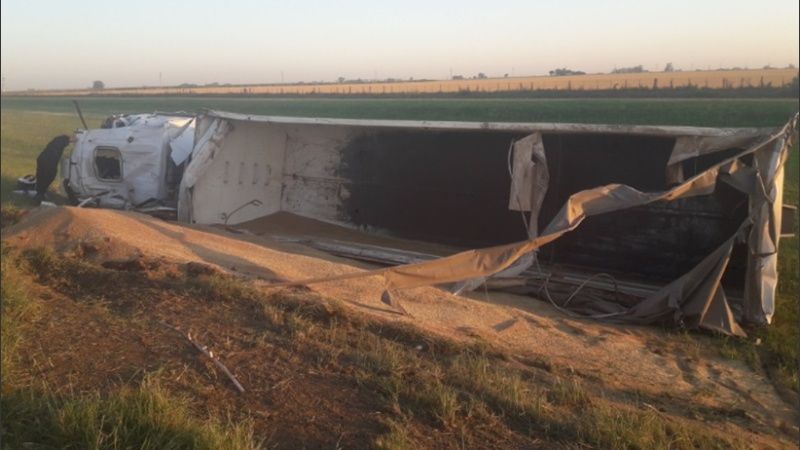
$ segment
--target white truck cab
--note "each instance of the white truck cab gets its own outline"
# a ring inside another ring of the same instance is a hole
[[[77,131],[75,146],[70,156],[62,160],[63,189],[73,203],[92,203],[96,206],[126,209],[134,209],[147,206],[157,206],[175,208],[177,200],[176,194],[181,172],[192,150],[194,142],[194,116],[174,113],[153,113],[112,116],[105,120],[101,128]]]

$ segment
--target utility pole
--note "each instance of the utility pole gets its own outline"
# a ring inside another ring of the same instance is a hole
[[[159,72],[159,87],[162,87],[163,86],[162,77],[162,72]]]
[[[280,72],[281,84],[284,84],[284,73],[282,69]]]

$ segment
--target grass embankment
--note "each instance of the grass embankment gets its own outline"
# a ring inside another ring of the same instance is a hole
[[[157,372],[145,375],[138,386],[107,387],[103,393],[81,392],[81,388],[50,390],[29,375],[7,376],[31,368],[16,366],[14,348],[46,302],[26,294],[25,283],[34,283],[69,296],[77,302],[98,305],[126,327],[142,329],[158,326],[135,312],[136,306],[104,305],[102,297],[113,294],[121,304],[127,302],[122,291],[132,286],[149,287],[197,302],[213,303],[233,312],[242,307],[250,311],[258,333],[252,343],[261,355],[276,345],[294,357],[292,371],[341,376],[369,401],[380,417],[369,444],[378,448],[468,448],[489,445],[512,447],[536,445],[563,447],[586,446],[611,449],[648,448],[730,448],[744,445],[740,442],[642,404],[640,398],[605,395],[581,377],[538,360],[525,364],[486,345],[457,343],[429,335],[410,326],[371,321],[304,289],[286,289],[267,294],[238,279],[217,273],[176,275],[173,270],[154,275],[111,270],[74,258],[60,257],[44,249],[17,254],[3,253],[3,317],[13,318],[14,325],[7,329],[11,339],[4,339],[3,420],[3,440],[12,447],[26,442],[70,448],[251,448],[255,442],[246,412],[227,410],[237,420],[224,422],[225,412],[205,417],[196,410],[216,408],[173,396],[162,385],[180,392],[192,387]],[[716,411],[706,420],[725,420],[725,411]],[[269,446],[286,445],[280,439],[264,443]],[[325,415],[320,411],[303,411],[307,414]],[[268,363],[261,370],[272,370]]]
[[[187,400],[170,395],[155,379],[146,379],[137,386],[123,385],[110,394],[102,395],[98,392],[75,395],[69,393],[69,386],[60,386],[57,391],[43,382],[36,382],[33,368],[18,364],[18,348],[26,338],[26,333],[46,306],[43,301],[35,297],[36,287],[29,274],[30,266],[8,255],[7,248],[2,249],[2,288],[0,310],[2,321],[2,340],[0,344],[2,359],[2,396],[0,400],[0,440],[9,448],[105,449],[110,448],[163,449],[243,449],[258,448],[250,430],[245,426],[224,426],[213,420],[200,420],[190,411]],[[59,276],[56,270],[51,276]]]

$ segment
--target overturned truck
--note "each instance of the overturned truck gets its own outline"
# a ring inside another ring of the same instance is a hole
[[[302,243],[334,254],[381,264],[380,268],[350,276],[383,276],[389,298],[393,290],[436,284],[460,293],[483,286],[541,297],[565,313],[625,323],[665,323],[744,336],[742,325],[764,325],[772,320],[777,279],[777,250],[783,227],[792,229],[782,203],[784,165],[796,131],[797,116],[778,129],[638,126],[530,123],[474,123],[293,118],[257,116],[211,111],[196,117],[142,115],[106,129],[82,132],[66,167],[65,188],[78,203],[137,209],[145,206],[176,210],[178,220],[190,223],[225,225]],[[335,279],[299,280],[301,285]]]

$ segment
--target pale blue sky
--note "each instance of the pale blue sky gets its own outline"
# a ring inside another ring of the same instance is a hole
[[[85,0],[71,1],[3,0],[0,14],[2,41],[2,71],[6,89],[87,87],[97,78],[112,86],[158,85],[160,71],[165,85],[214,82],[229,83],[279,82],[282,70],[286,82],[320,80],[331,81],[340,76],[351,78],[446,78],[451,72],[468,76],[482,71],[491,76],[541,74],[560,66],[592,72],[607,72],[615,66],[643,65],[650,70],[661,69],[667,61],[683,69],[729,66],[798,65],[798,0],[591,1],[579,0],[543,1],[326,1],[253,1]]]

